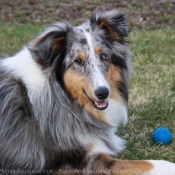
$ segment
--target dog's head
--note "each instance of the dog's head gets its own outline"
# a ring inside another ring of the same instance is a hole
[[[54,76],[61,86],[67,93],[71,100],[77,100],[79,106],[84,107],[87,111],[90,114],[97,118],[101,119],[103,114],[102,111],[108,108],[108,102],[110,98],[127,107],[128,94],[128,90],[127,88],[128,84],[129,68],[130,70],[129,59],[130,53],[125,39],[128,35],[128,31],[124,15],[115,10],[109,11],[104,11],[96,10],[92,15],[89,21],[77,27],[72,26],[66,22],[56,23],[39,36],[36,40],[34,40],[32,49],[30,49],[35,59],[42,67],[45,72],[48,76]]]

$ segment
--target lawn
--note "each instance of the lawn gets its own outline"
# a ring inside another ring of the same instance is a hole
[[[133,73],[130,86],[129,111],[129,122],[125,129],[122,131],[121,135],[123,135],[125,139],[129,141],[129,149],[121,157],[132,159],[164,159],[175,162],[175,141],[171,144],[167,146],[156,146],[152,141],[152,134],[155,129],[159,127],[168,127],[175,136],[175,48],[175,34],[174,30],[169,30],[161,29],[163,30],[139,31],[135,31],[131,33],[130,37],[131,45],[131,49],[133,53],[133,58],[132,56],[134,70]]]
[[[175,32],[171,29],[162,29],[160,30],[152,30],[148,31],[142,30],[136,30],[131,32],[129,38],[131,49],[133,53],[132,60],[134,68],[130,85],[129,108],[129,121],[126,127],[121,127],[119,131],[119,135],[128,141],[128,148],[124,153],[120,155],[120,158],[127,159],[164,159],[175,162],[175,140],[170,145],[164,146],[157,146],[152,141],[152,134],[155,129],[162,126],[169,128],[175,136]],[[22,48],[22,46],[32,39],[43,30],[44,26],[42,25],[34,25],[14,24],[0,23],[0,55],[12,55]]]

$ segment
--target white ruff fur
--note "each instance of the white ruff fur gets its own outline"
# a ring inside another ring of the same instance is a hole
[[[46,78],[40,67],[39,67],[37,63],[35,63],[29,51],[25,46],[22,50],[13,57],[8,58],[4,60],[3,61],[3,66],[6,67],[7,72],[9,70],[13,75],[14,73],[14,77],[21,78],[27,87],[28,89],[33,88],[40,86],[43,86],[43,83],[45,83],[47,79]]]
[[[105,110],[104,110],[106,118],[107,118],[107,120],[111,126],[116,128],[120,125],[119,124],[127,125],[126,124],[128,120],[127,115],[127,110],[125,106],[115,100],[111,99],[109,99],[108,102],[108,108]]]
[[[107,147],[100,139],[93,139],[93,142],[91,142],[95,145],[94,146],[92,150],[89,154],[89,155],[101,153],[109,154],[113,155],[115,153]]]
[[[116,131],[118,126],[121,124],[125,125],[127,122],[127,113],[126,108],[116,101],[112,99],[109,99],[108,101],[108,105],[107,109],[104,110],[105,115],[108,122],[112,127],[111,128],[109,132],[111,133],[109,134],[111,138],[111,145],[113,145],[117,151],[117,153],[110,150],[103,142],[98,139],[92,139],[93,143],[94,143],[94,147],[91,152],[90,154],[103,153],[116,155],[125,149],[126,141],[122,139],[115,134]]]
[[[42,71],[38,64],[34,61],[27,47],[24,47],[23,50],[22,50],[14,56],[3,60],[3,65],[9,73],[13,74],[14,77],[22,80],[28,90],[28,96],[32,105],[34,102],[36,98],[36,95],[39,99],[46,91],[49,91],[49,83],[45,75]],[[48,106],[49,105],[50,99],[48,102]]]
[[[115,148],[116,151],[115,152],[108,148],[100,139],[91,137],[90,138],[86,140],[87,145],[89,144],[87,143],[92,143],[94,147],[93,148],[89,153],[89,155],[101,153],[112,155],[116,155],[117,157],[117,154],[122,152],[125,149],[126,145],[126,141],[115,135],[115,134],[111,129],[111,136],[110,134],[111,139],[111,143]]]

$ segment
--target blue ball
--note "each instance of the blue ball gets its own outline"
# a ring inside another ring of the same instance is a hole
[[[152,138],[154,142],[155,143],[160,145],[164,145],[169,144],[172,142],[172,133],[166,128],[161,127],[161,128],[156,129],[153,134]]]

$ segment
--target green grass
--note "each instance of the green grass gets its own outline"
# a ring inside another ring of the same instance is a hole
[[[130,86],[129,111],[129,122],[125,128],[121,127],[119,134],[128,141],[128,148],[124,153],[120,155],[120,158],[127,159],[164,159],[175,162],[175,139],[170,145],[164,146],[157,146],[152,141],[152,134],[155,129],[159,127],[168,127],[175,136],[175,48],[174,50],[175,42],[175,33],[173,30],[163,29],[164,30],[142,31],[135,31],[130,34],[131,49],[133,53],[132,60],[134,69]],[[0,51],[1,55],[6,54],[12,55],[19,50],[28,41],[34,38],[37,34],[41,32],[44,27],[42,26],[31,26],[7,24],[0,24]]]
[[[129,141],[129,145],[128,149],[125,153],[121,155],[122,158],[135,159],[164,159],[175,162],[175,139],[172,144],[165,146],[159,146],[155,145],[152,141],[152,134],[155,129],[159,127],[168,127],[175,136],[175,48],[174,50],[175,42],[175,34],[173,30],[154,30],[152,31],[136,31],[132,32],[130,36],[131,44],[131,49],[133,53],[133,57],[132,57],[134,69],[130,87],[129,112],[129,122],[126,128],[122,129],[121,134],[125,139]]]
[[[20,50],[22,47],[24,45],[29,41],[33,39],[35,37],[42,31],[44,27],[42,26],[23,25],[15,24],[8,24],[0,23],[0,55],[5,55],[3,54],[11,55]]]

